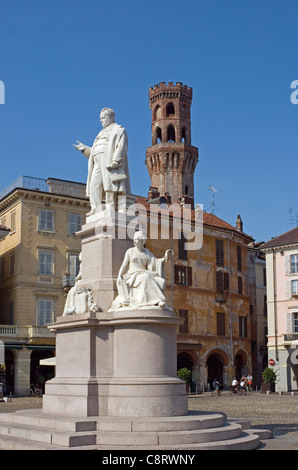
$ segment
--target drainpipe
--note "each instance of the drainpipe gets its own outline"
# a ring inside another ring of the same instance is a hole
[[[274,335],[275,349],[276,361],[279,362],[279,355],[277,339],[277,310],[276,291],[276,254],[273,247],[273,293],[274,297],[273,301],[274,309]]]
[[[233,369],[233,329],[232,320],[231,301],[231,290],[230,285],[231,281],[230,276],[231,278],[230,267],[230,241],[228,237],[228,263],[229,283],[228,298],[229,306],[229,316],[230,336],[230,347],[231,361],[231,365]],[[233,239],[233,235],[232,233],[232,237]]]
[[[174,251],[173,250],[173,228],[174,220],[172,220],[172,225],[170,222],[170,246],[172,251],[171,258],[171,307],[174,308],[174,296],[173,292],[174,280],[174,270],[173,255]]]

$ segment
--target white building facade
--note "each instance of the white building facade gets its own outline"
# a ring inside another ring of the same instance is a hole
[[[276,385],[276,391],[287,391],[289,392],[298,390],[298,226],[262,245],[261,249],[266,254],[267,290],[268,341],[268,363],[275,371],[277,376]]]

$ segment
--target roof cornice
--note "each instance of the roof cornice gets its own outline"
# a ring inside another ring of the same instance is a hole
[[[13,205],[18,201],[24,198],[28,200],[33,200],[47,202],[55,202],[67,204],[73,204],[89,207],[89,201],[87,198],[83,198],[61,194],[52,193],[21,188],[16,188],[4,198],[0,202],[0,212],[1,212]]]

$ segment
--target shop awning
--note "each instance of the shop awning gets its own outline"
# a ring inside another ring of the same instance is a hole
[[[51,358],[42,359],[39,361],[40,365],[52,366],[56,366],[56,357],[49,357]]]

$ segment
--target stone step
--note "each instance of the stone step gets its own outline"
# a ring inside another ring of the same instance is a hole
[[[102,445],[90,446],[89,450],[126,450],[130,451],[134,450],[155,451],[163,450],[161,451],[171,450],[175,451],[198,450],[252,450],[258,448],[260,444],[260,440],[258,435],[242,432],[241,436],[234,438],[220,441],[208,442],[193,443],[181,444],[177,444],[158,446],[118,446],[109,446],[109,447]],[[81,448],[75,448],[75,450],[81,450]]]
[[[96,418],[78,418],[64,417],[63,415],[47,414],[40,409],[34,409],[32,410],[23,410],[12,413],[2,413],[0,416],[0,422],[4,423],[26,425],[30,425],[30,427],[47,428],[51,428],[59,430],[63,430],[76,432],[81,431],[95,431],[97,428],[97,423]]]
[[[223,426],[216,428],[204,429],[189,431],[169,432],[159,433],[159,445],[163,446],[170,444],[170,445],[175,444],[187,444],[220,441],[229,439],[233,439],[241,436],[241,426],[236,424],[227,422]]]
[[[127,431],[131,432],[168,431],[185,431],[189,430],[217,428],[223,425],[226,417],[223,413],[203,412],[190,412],[187,416],[146,418],[106,417],[74,418],[45,413],[41,410],[23,410],[15,413],[3,413],[0,417],[0,421],[4,423],[26,425],[33,427],[38,427],[53,428],[59,431],[62,430],[73,432],[90,431]]]
[[[217,428],[183,431],[178,431],[156,432],[152,431],[142,432],[122,432],[114,431],[106,432],[106,431],[97,433],[97,444],[102,445],[118,445],[131,446],[135,445],[140,446],[152,445],[155,446],[178,445],[206,442],[212,442],[218,440],[224,440],[239,437],[241,433],[241,426],[234,424],[227,423],[224,425]]]
[[[0,423],[0,435],[8,436],[40,442],[68,447],[99,444],[108,446],[112,445],[129,446],[133,445],[142,446],[151,446],[193,443],[227,439],[236,437],[241,434],[241,427],[233,423],[229,423],[217,428],[182,431],[133,431],[82,431],[78,432],[58,431],[58,429],[24,425],[15,423]]]
[[[208,429],[222,426],[226,418],[226,415],[222,413],[206,412],[189,412],[189,414],[185,416],[180,416],[157,418],[137,418],[133,419],[127,418],[100,417],[97,422],[97,430],[104,431],[132,431],[136,432],[151,431],[183,431],[199,429]]]
[[[250,434],[255,434],[259,436],[260,440],[265,440],[272,439],[273,437],[273,432],[269,430],[264,429],[252,428],[250,430],[249,428],[246,432]]]
[[[15,450],[31,450],[29,451],[38,450],[71,450],[71,448],[59,446],[55,446],[51,444],[47,444],[45,443],[28,440],[29,439],[10,437],[12,436],[6,436],[0,435],[0,450],[6,450],[10,451]],[[78,448],[75,449],[82,449],[82,447]]]
[[[176,449],[231,448],[256,448],[260,439],[268,439],[272,437],[272,432],[261,429],[249,429],[249,421],[227,421],[225,413],[191,412],[185,416],[149,418],[103,417],[78,418],[66,417],[44,413],[42,410],[23,410],[15,413],[4,413],[0,415],[0,449],[11,448],[19,448],[60,449],[100,449],[104,450],[115,449],[133,449],[137,450],[156,449]]]
[[[161,451],[159,450],[165,451],[170,450],[174,451],[199,450],[252,450],[258,448],[260,441],[258,436],[254,434],[242,433],[241,437],[221,441],[179,445],[155,446],[115,446],[93,445],[85,446],[67,447],[51,444],[41,443],[30,441],[26,439],[17,439],[10,436],[0,436],[0,450],[81,450],[107,450],[111,451],[115,450],[130,451]]]
[[[38,427],[12,423],[12,424],[0,422],[0,440],[4,435],[18,439],[25,439],[29,441],[38,442],[48,444],[55,444],[66,447],[89,445],[96,444],[96,431],[88,431],[74,432],[62,431],[58,432],[55,428]]]

